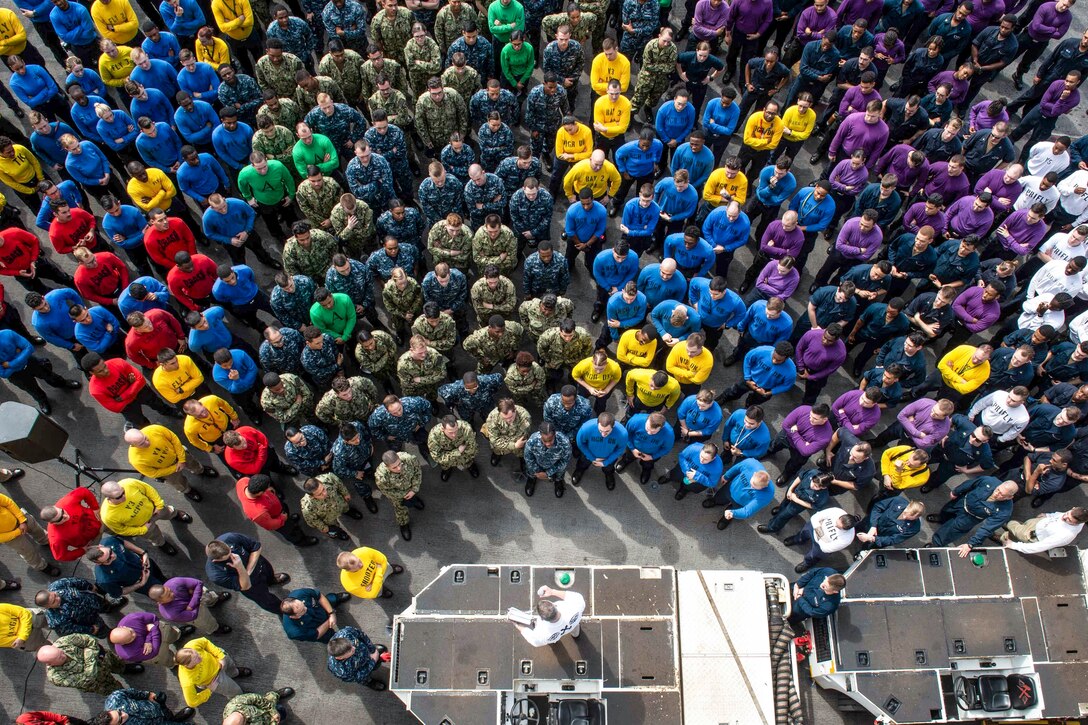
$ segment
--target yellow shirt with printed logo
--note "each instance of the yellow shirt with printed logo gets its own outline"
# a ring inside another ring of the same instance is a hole
[[[720,167],[713,170],[704,185],[703,194],[703,200],[713,207],[719,206],[723,201],[723,194],[729,194],[734,200],[743,205],[746,201],[748,188],[748,180],[743,172],[738,171],[733,179],[728,178],[725,167]]]
[[[567,131],[565,126],[560,126],[556,134],[555,143],[555,151],[556,159],[565,154],[571,154],[574,158],[568,163],[575,163],[583,159],[588,159],[593,150],[592,132],[589,127],[579,122],[576,126],[575,132],[572,134]]]
[[[591,66],[590,78],[593,91],[600,96],[604,96],[607,91],[608,82],[613,79],[619,80],[621,92],[626,92],[630,84],[631,68],[630,61],[621,53],[617,53],[615,60],[609,60],[605,53],[601,52],[594,57]]]
[[[603,95],[594,102],[594,121],[605,126],[607,130],[600,132],[603,137],[611,139],[625,134],[631,123],[631,103],[629,99],[621,95],[614,104],[609,96]]]

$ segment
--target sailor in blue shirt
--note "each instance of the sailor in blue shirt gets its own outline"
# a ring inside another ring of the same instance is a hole
[[[132,60],[135,64],[128,79],[147,88],[153,88],[159,90],[168,98],[174,98],[180,89],[177,78],[177,72],[172,65],[164,61],[150,58],[138,48],[132,52]]]
[[[841,599],[841,591],[846,585],[846,579],[833,569],[828,567],[819,567],[808,570],[795,584],[792,592],[793,604],[789,621],[795,628],[809,618],[823,619],[829,616],[837,610]]]
[[[77,341],[86,348],[99,354],[105,359],[116,357],[124,357],[123,338],[120,323],[110,311],[100,306],[89,308],[79,305],[72,305],[68,310],[68,314],[75,323],[75,336]]]
[[[196,0],[179,0],[175,5],[165,0],[159,6],[159,11],[169,31],[175,35],[180,42],[194,39],[199,28],[206,24],[204,13]],[[175,13],[175,7],[181,8],[184,12],[180,16]]]
[[[794,351],[793,345],[787,341],[780,341],[773,346],[765,345],[754,348],[746,353],[743,362],[743,378],[721,392],[716,400],[720,405],[746,394],[745,406],[751,406],[766,402],[774,395],[788,392],[795,385],[797,374],[796,365],[792,358]]]
[[[78,3],[71,3],[67,0],[54,0],[54,8],[50,11],[49,20],[58,37],[82,60],[85,66],[91,67],[96,66],[98,33],[88,9]]]
[[[168,174],[175,173],[181,163],[180,151],[182,146],[180,138],[167,123],[153,121],[146,117],[141,117],[137,122],[140,132],[136,139],[136,148],[142,160],[148,165],[156,168]]]
[[[681,169],[671,176],[662,179],[654,186],[654,200],[661,209],[660,216],[664,223],[659,223],[655,230],[654,238],[657,243],[662,243],[666,234],[681,231],[688,219],[693,217],[697,209],[699,196],[697,191],[689,182],[689,176],[687,170]]]
[[[733,364],[738,357],[742,357],[751,349],[760,345],[773,345],[778,342],[788,340],[794,325],[793,321],[784,310],[784,302],[778,297],[770,300],[758,300],[750,306],[737,328],[740,335],[737,346],[723,361],[726,366]]]
[[[139,129],[134,119],[125,110],[109,110],[103,112],[104,117],[100,117],[96,126],[97,137],[111,149],[115,152],[125,151],[132,145],[139,133]]]
[[[269,613],[279,615],[281,599],[268,590],[271,584],[286,584],[290,578],[286,573],[276,574],[271,563],[262,555],[260,542],[240,533],[228,532],[219,536],[206,547],[207,560],[205,566],[205,574],[209,582],[221,588],[239,592]],[[244,591],[240,589],[238,573],[232,563],[233,556],[238,556],[242,563],[249,570],[250,587]]]
[[[202,223],[203,231],[208,238],[224,246],[227,253],[234,264],[244,264],[246,249],[252,250],[261,261],[267,263],[270,257],[263,247],[254,229],[256,214],[250,205],[238,198],[225,198],[217,192],[208,197],[209,207],[205,210]],[[234,240],[239,240],[242,244],[237,244]]]
[[[927,514],[927,521],[942,524],[932,537],[932,545],[939,547],[950,546],[977,528],[967,543],[959,547],[961,558],[967,558],[972,548],[980,547],[1006,523],[1010,520],[1013,508],[1013,500],[1020,490],[1014,481],[1003,481],[992,476],[980,476],[964,482],[953,490],[951,500],[943,506],[939,514]]]
[[[224,308],[217,306],[211,306],[201,313],[194,311],[186,314],[186,321],[190,326],[188,341],[189,350],[197,354],[202,354],[210,358],[214,351],[222,347],[231,348],[240,346],[236,345],[232,334],[223,321],[225,314]]]
[[[687,226],[682,233],[669,234],[664,240],[663,252],[664,258],[670,258],[676,261],[678,271],[687,278],[692,279],[705,276],[713,265],[715,260],[715,255],[710,243],[706,240],[701,238],[699,228],[695,226]]]
[[[179,66],[180,60],[179,56],[181,50],[179,41],[173,33],[159,29],[152,20],[147,20],[141,26],[141,30],[146,36],[140,46],[149,57],[170,63],[176,70]]]
[[[79,85],[86,94],[96,95],[104,98],[107,92],[107,88],[100,76],[96,71],[89,68],[84,68],[80,76],[73,71],[66,76],[63,86],[65,89],[70,85],[74,83]],[[51,1],[47,3],[52,7]]]
[[[704,277],[698,277],[691,280],[688,291],[688,303],[699,313],[702,324],[702,330],[706,336],[705,345],[711,351],[715,350],[726,328],[737,329],[746,314],[747,310],[740,296],[728,288],[727,279],[722,276],[716,276],[711,279]]]
[[[250,163],[249,158],[252,151],[252,145],[253,129],[247,124],[239,121],[237,112],[228,108],[222,108],[218,113],[222,124],[213,130],[212,137],[213,146],[220,161],[236,176],[241,169]]]
[[[625,331],[642,326],[645,320],[647,309],[646,296],[638,290],[635,282],[629,281],[622,289],[611,296],[608,301],[605,312],[606,324],[602,326],[602,333],[597,342],[597,347],[605,347],[611,342],[617,341]]]
[[[734,410],[724,424],[722,438],[725,449],[724,454],[729,454],[730,462],[734,463],[743,458],[760,458],[766,455],[771,439],[770,431],[764,420],[764,412],[761,406],[754,405],[746,408]]]
[[[700,330],[702,324],[701,317],[695,309],[681,302],[674,300],[663,300],[654,307],[651,312],[651,320],[663,340],[670,336],[676,342],[683,341],[692,333]]]
[[[84,353],[83,345],[77,341],[75,333],[75,323],[68,313],[69,308],[75,305],[83,306],[85,302],[77,292],[69,288],[60,288],[49,291],[44,296],[36,292],[28,292],[24,301],[34,311],[32,315],[32,324],[38,334],[49,343],[70,351],[78,364]]]
[[[178,71],[176,79],[180,89],[190,94],[193,99],[207,102],[215,106],[218,102],[218,91],[221,81],[214,69],[210,64],[193,60],[191,65],[183,65],[182,69]]]
[[[763,168],[759,175],[754,191],[748,203],[746,212],[753,224],[758,217],[759,222],[755,229],[754,235],[757,240],[761,239],[768,226],[777,219],[780,206],[797,188],[797,180],[790,170],[790,162],[784,157],[779,157],[773,166],[769,165]]]
[[[164,93],[156,88],[145,88],[136,83],[139,93],[133,96],[130,105],[130,113],[137,121],[141,116],[145,116],[157,123],[165,123],[173,128],[175,124],[174,117],[174,108]]]
[[[575,466],[571,482],[578,487],[585,472],[591,465],[601,468],[604,473],[606,488],[612,491],[615,487],[615,464],[626,449],[628,442],[628,431],[621,425],[617,425],[613,414],[605,412],[599,415],[596,420],[588,420],[581,425],[576,435]]]
[[[680,430],[680,437],[683,442],[704,441],[713,436],[723,419],[723,412],[719,404],[715,402],[710,390],[704,389],[697,394],[686,397],[681,403],[677,411],[677,419]]]
[[[713,99],[707,104],[702,117],[702,125],[707,137],[707,141],[715,158],[720,159],[727,148],[732,135],[736,129],[739,119],[739,107],[735,100],[738,92],[731,86],[727,86],[722,92],[721,97]]]
[[[44,191],[41,207],[38,212],[35,221],[36,227],[48,232],[55,215],[50,201],[54,199],[66,202],[70,208],[83,208],[83,195],[76,183],[71,180],[64,180]]]
[[[854,293],[855,289],[853,282],[843,281],[838,286],[828,285],[818,289],[810,296],[806,313],[800,316],[795,326],[791,341],[796,343],[803,334],[814,327],[811,317],[816,317],[815,326],[825,329],[836,321],[845,325],[852,322],[856,313],[858,304]]]
[[[901,494],[881,499],[876,502],[858,526],[856,538],[868,548],[880,548],[897,547],[920,532],[920,520],[925,510],[925,504],[920,501],[913,501]]]
[[[281,602],[281,622],[289,640],[327,643],[336,632],[334,613],[335,608],[351,598],[347,593],[330,593],[324,596],[315,588],[302,588],[291,591]]]
[[[604,241],[608,217],[605,207],[593,198],[592,190],[585,186],[579,193],[579,200],[577,204],[570,204],[565,215],[565,237],[567,244],[564,254],[569,265],[573,266],[578,255],[584,253],[584,266],[592,273],[595,259],[601,250]]]
[[[257,385],[259,370],[252,357],[241,350],[221,348],[215,352],[213,357],[215,364],[212,369],[213,380],[228,392],[233,400],[259,425],[263,418],[263,412],[258,400],[261,388]]]
[[[188,145],[181,147],[181,155],[183,162],[177,171],[178,185],[182,193],[196,201],[201,206],[205,205],[209,196],[215,193],[224,194],[230,189],[230,181],[221,165],[211,153],[198,153],[194,147]],[[250,204],[242,202],[248,209]]]
[[[734,520],[749,519],[774,500],[774,491],[770,483],[770,476],[759,461],[752,459],[743,459],[726,470],[723,476],[723,483],[712,496],[703,501],[703,507],[708,508],[722,505],[726,507],[717,524],[718,530],[723,530]]]
[[[798,226],[804,234],[805,240],[802,250],[798,257],[798,268],[803,267],[804,262],[815,243],[817,235],[828,227],[834,217],[835,203],[830,194],[831,187],[829,181],[821,180],[810,186],[803,188],[790,200],[789,209],[798,213]]]
[[[888,341],[882,345],[876,355],[875,364],[886,369],[896,364],[902,367],[902,373],[898,381],[903,387],[912,388],[923,383],[927,375],[927,366],[926,359],[922,350],[925,343],[925,336],[919,332],[913,332],[908,335],[901,336]]]
[[[702,227],[703,235],[711,245],[715,256],[715,274],[726,278],[736,250],[748,242],[751,231],[751,223],[748,215],[742,211],[739,203],[733,201],[713,209],[703,221]]]
[[[654,463],[669,453],[675,442],[674,430],[662,413],[641,413],[631,416],[625,424],[628,440],[628,449],[617,462],[615,468],[617,472],[621,471],[633,460],[638,460],[641,469],[640,484],[646,484],[652,475]]]
[[[169,290],[162,282],[151,276],[141,276],[132,281],[118,296],[117,304],[122,316],[126,317],[130,313],[136,311],[144,313],[152,309],[160,309],[176,316],[170,304],[171,296]]]
[[[639,260],[638,255],[630,251],[628,243],[622,239],[615,243],[610,254],[598,254],[594,260],[592,270],[597,289],[597,294],[591,318],[594,323],[599,322],[604,308],[610,298],[624,288],[627,282],[636,280],[639,273]]]
[[[639,195],[624,204],[620,227],[624,239],[629,242],[631,249],[639,256],[649,249],[657,225],[660,221],[660,208],[653,199],[653,188],[647,183],[640,188]]]
[[[69,97],[73,102],[69,109],[73,122],[81,137],[90,141],[100,142],[102,139],[97,130],[98,118],[94,109],[96,105],[107,104],[103,97],[91,94],[86,94],[81,87],[73,87],[68,90]]]
[[[688,142],[679,146],[673,155],[669,169],[674,173],[681,168],[687,170],[692,184],[697,190],[701,190],[714,168],[715,162],[715,157],[712,151],[705,146],[705,134],[700,130],[695,130],[690,133]]]
[[[645,294],[648,308],[653,309],[661,302],[667,299],[682,301],[687,293],[688,281],[683,275],[677,273],[675,260],[665,259],[660,263],[648,265],[640,271],[637,281],[638,289]]]
[[[220,124],[219,118],[212,105],[204,101],[194,100],[184,91],[179,91],[177,99],[179,106],[173,114],[173,121],[179,133],[185,142],[206,151],[212,149],[212,133]]]
[[[663,156],[664,146],[651,128],[645,128],[640,131],[638,140],[628,142],[619,147],[615,153],[615,161],[617,169],[622,175],[621,185],[614,199],[619,202],[625,199],[633,184],[638,192],[644,184],[652,183],[660,167],[660,163]]]
[[[823,508],[829,499],[828,489],[832,478],[831,474],[824,472],[817,468],[811,468],[804,471],[793,480],[786,492],[782,503],[773,511],[774,515],[768,522],[757,526],[757,531],[766,534],[776,533],[782,530],[789,521],[807,511],[817,511]]]
[[[97,589],[112,602],[117,603],[124,594],[134,591],[146,595],[152,586],[164,584],[166,579],[156,562],[148,556],[146,552],[135,544],[113,535],[106,535],[97,544],[88,548],[87,558],[94,563],[94,576]],[[141,586],[136,585],[144,578],[145,562],[148,568],[147,579]]]
[[[704,490],[708,496],[721,481],[724,464],[718,454],[720,449],[716,444],[709,442],[702,443],[692,442],[681,451],[676,464],[668,473],[657,480],[661,486],[673,481],[680,484],[674,498],[681,501],[689,492]],[[691,396],[688,400],[695,398]]]
[[[143,242],[144,232],[148,225],[147,218],[139,208],[128,204],[121,204],[115,196],[108,194],[101,199],[106,212],[101,218],[102,229],[112,243],[123,249],[141,274],[149,275],[153,274],[149,258]]]
[[[89,141],[79,141],[77,145],[68,140],[68,150],[64,164],[67,171],[75,181],[90,189],[104,189],[106,185],[101,182],[103,178],[112,175],[109,162],[106,157],[96,144]],[[78,152],[71,151],[78,148]]]
[[[31,148],[41,161],[52,166],[56,171],[64,167],[67,153],[60,144],[60,138],[66,134],[77,135],[68,123],[58,121],[50,122],[43,117],[38,122],[31,125],[34,129],[30,136],[30,144]],[[64,104],[64,110],[67,115],[68,107]]]
[[[658,110],[655,117],[655,130],[665,147],[663,159],[668,160],[670,153],[684,142],[694,127],[697,114],[695,107],[689,101],[689,93],[681,87],[676,93],[672,101],[663,103]]]

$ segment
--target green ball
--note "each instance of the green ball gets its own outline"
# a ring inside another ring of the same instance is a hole
[[[570,573],[562,573],[559,578],[560,583],[563,585],[569,585],[571,581]]]
[[[975,553],[972,557],[972,562],[977,566],[983,566],[986,560],[985,555],[981,553]]]

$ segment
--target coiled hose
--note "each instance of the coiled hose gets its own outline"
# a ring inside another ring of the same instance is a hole
[[[773,581],[766,581],[766,596],[768,604],[771,667],[774,674],[775,714],[776,725],[803,725],[804,721],[800,700],[792,674],[792,655],[790,645],[795,635],[791,626],[783,616],[782,606],[779,601],[779,588]]]

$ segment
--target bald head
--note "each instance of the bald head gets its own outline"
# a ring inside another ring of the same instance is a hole
[[[36,652],[36,657],[37,661],[47,666],[59,666],[64,664],[68,659],[67,655],[58,647],[51,645],[45,645]]]
[[[124,491],[119,483],[112,481],[107,481],[101,485],[100,491],[103,498],[108,499],[112,499],[121,497],[124,495]]]
[[[660,270],[665,273],[674,273],[677,268],[677,264],[674,258],[665,258],[660,264]]]
[[[1019,485],[1015,482],[1010,480],[1004,482],[997,487],[992,495],[992,499],[1001,501],[1013,499],[1017,494],[1019,490]]]
[[[131,428],[124,432],[124,438],[125,442],[132,446],[143,448],[150,445],[150,440],[142,431],[136,428]]]

